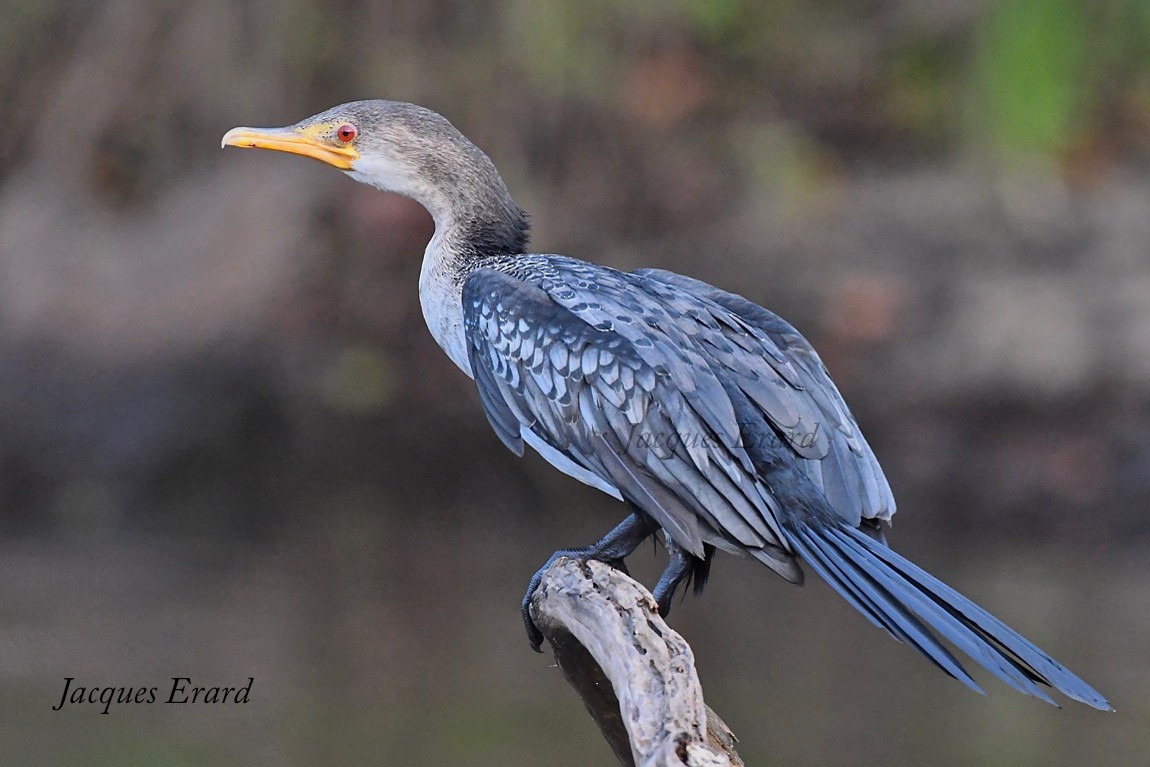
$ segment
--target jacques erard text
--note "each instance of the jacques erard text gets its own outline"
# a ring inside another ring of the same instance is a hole
[[[168,693],[164,700],[159,697],[160,687],[88,687],[76,685],[74,677],[67,677],[60,701],[51,709],[59,712],[68,704],[79,704],[102,705],[101,714],[108,714],[113,704],[153,704],[158,701],[171,704],[196,703],[216,704],[223,703],[245,704],[249,702],[254,677],[249,677],[246,685],[238,687],[217,686],[203,687],[193,685],[191,679],[186,677],[173,677],[171,687],[165,686],[164,692]]]

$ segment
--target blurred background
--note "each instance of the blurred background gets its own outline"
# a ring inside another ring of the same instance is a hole
[[[530,652],[517,613],[526,580],[555,548],[595,541],[625,510],[532,457],[516,461],[489,431],[471,386],[429,338],[419,310],[415,281],[432,222],[417,205],[355,184],[320,164],[271,153],[219,151],[219,137],[233,125],[285,125],[343,101],[377,96],[418,102],[440,111],[490,154],[534,224],[534,247],[625,268],[660,265],[737,290],[791,319],[817,346],[882,461],[901,506],[892,544],[1014,625],[1109,696],[1119,713],[1105,715],[1070,702],[1062,712],[1017,695],[982,674],[989,697],[974,695],[868,625],[821,583],[794,589],[757,565],[721,556],[706,596],[681,602],[670,621],[693,643],[708,701],[735,730],[748,765],[1145,765],[1150,758],[1150,58],[1150,4],[1141,0],[776,0],[730,0],[277,2],[0,0],[0,18],[0,598],[0,752],[8,765],[610,765],[611,753],[548,657]],[[95,686],[168,686],[175,675],[212,687],[255,681],[248,705],[71,706],[54,713],[66,677]],[[651,584],[663,554],[644,547],[634,569]]]

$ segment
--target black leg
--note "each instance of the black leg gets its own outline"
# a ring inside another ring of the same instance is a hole
[[[530,600],[537,589],[545,571],[561,556],[582,560],[592,559],[604,562],[626,573],[626,568],[623,562],[624,558],[630,554],[658,527],[642,512],[636,511],[596,543],[585,548],[561,550],[555,552],[531,579],[521,605],[522,616],[532,648],[538,652],[542,652],[541,648],[544,637],[532,621],[529,610]]]
[[[668,616],[674,595],[679,585],[693,578],[695,583],[695,594],[701,592],[709,573],[715,550],[710,544],[704,546],[705,559],[700,559],[688,553],[672,541],[668,540],[667,545],[669,560],[667,565],[652,593],[659,607],[659,613],[664,619]]]
[[[665,618],[669,613],[673,597],[679,585],[690,576],[693,566],[693,557],[673,542],[668,541],[667,549],[669,562],[652,592],[653,596],[659,607],[659,614]]]

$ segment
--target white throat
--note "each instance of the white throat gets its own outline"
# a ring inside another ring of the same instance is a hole
[[[492,244],[482,238],[485,231],[475,226],[485,224],[497,227],[507,242],[491,241],[505,246],[510,253],[525,244],[526,223],[495,169],[483,153],[460,136],[458,151],[449,157],[454,163],[454,172],[446,174],[426,170],[431,161],[425,158],[422,164],[413,164],[409,158],[400,161],[384,153],[368,154],[357,159],[348,173],[355,180],[414,199],[427,209],[435,222],[435,233],[425,251],[419,282],[420,303],[425,320],[432,335],[451,360],[469,377],[473,378],[464,329],[462,285],[478,254],[466,252],[466,237],[479,236],[479,244]],[[460,230],[460,223],[472,223]]]
[[[455,364],[469,377],[473,377],[464,330],[462,299],[461,257],[451,249],[445,234],[451,228],[437,219],[435,233],[426,248],[419,278],[419,294],[422,311],[428,328],[438,344]]]
[[[384,161],[359,160],[349,174],[352,178],[385,191],[398,193],[416,200],[425,206],[435,222],[435,233],[425,249],[419,280],[419,297],[426,324],[435,340],[456,365],[471,378],[472,374],[464,332],[462,305],[462,257],[451,249],[448,234],[454,227],[450,201],[433,185],[393,163]]]

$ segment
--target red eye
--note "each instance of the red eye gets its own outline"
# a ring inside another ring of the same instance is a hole
[[[357,128],[351,124],[342,124],[336,131],[336,136],[340,142],[349,143],[355,139],[357,135]]]

